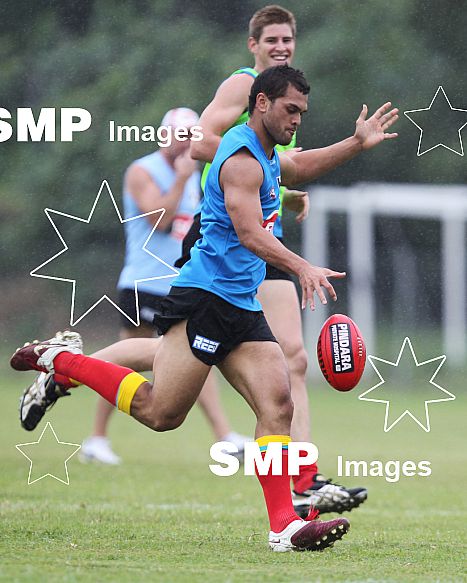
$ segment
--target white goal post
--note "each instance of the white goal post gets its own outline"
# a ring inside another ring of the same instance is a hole
[[[345,213],[347,224],[347,271],[351,276],[348,286],[349,315],[356,321],[365,339],[368,352],[374,355],[378,323],[375,319],[375,299],[373,291],[373,283],[375,279],[375,242],[374,221],[376,217],[434,219],[441,221],[441,260],[442,296],[438,299],[441,303],[443,349],[448,358],[447,363],[456,366],[463,365],[466,355],[466,284],[465,223],[467,219],[467,187],[446,185],[382,184],[361,183],[348,187],[319,186],[310,188],[310,216],[304,223],[302,236],[303,256],[315,265],[328,266],[329,258],[327,243],[329,217],[330,213]],[[313,314],[307,308],[305,318],[305,337],[310,359],[316,360],[314,352],[319,331],[328,314],[327,309],[319,306]]]

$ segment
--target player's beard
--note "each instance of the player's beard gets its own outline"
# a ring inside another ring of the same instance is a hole
[[[275,144],[283,146],[289,145],[293,138],[293,134],[289,134],[286,130],[281,128],[279,124],[272,122],[264,116],[263,119],[263,125],[265,129]]]

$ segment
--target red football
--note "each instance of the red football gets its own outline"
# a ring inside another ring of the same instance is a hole
[[[325,378],[332,387],[340,391],[349,391],[357,385],[364,371],[366,359],[366,350],[363,338],[355,322],[347,316],[342,314],[336,314],[327,319],[322,328],[319,337],[317,347],[318,362]]]

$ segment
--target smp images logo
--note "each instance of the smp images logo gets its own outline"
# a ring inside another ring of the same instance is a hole
[[[37,121],[31,108],[16,108],[16,142],[22,142],[72,142],[75,133],[83,132],[90,128],[92,121],[91,113],[84,108],[68,108],[40,108]],[[9,110],[0,107],[0,143],[8,141],[13,137],[14,130],[13,117]],[[57,138],[57,112],[59,112],[60,128]]]
[[[263,451],[258,442],[244,442],[244,475],[252,476],[256,473],[263,476],[272,473],[272,475],[283,475],[286,471],[289,476],[300,475],[300,467],[315,463],[318,459],[319,453],[318,448],[311,442],[289,442],[288,447],[287,463],[285,468],[283,452],[283,444],[279,442],[270,442]],[[211,472],[218,476],[225,477],[234,475],[240,469],[240,463],[237,455],[239,451],[236,444],[226,441],[221,441],[213,444],[210,450],[211,459],[218,463],[209,465]]]

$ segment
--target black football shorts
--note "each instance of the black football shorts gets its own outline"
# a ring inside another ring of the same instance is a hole
[[[233,305],[211,292],[196,288],[179,287],[173,286],[170,292],[161,302],[159,309],[154,317],[154,324],[157,332],[163,336],[174,324],[186,320],[188,324],[186,328],[188,341],[193,355],[204,363],[211,366],[220,363],[238,345],[244,342],[257,341],[266,341],[277,342],[271,331],[262,311],[249,311]]]
[[[158,295],[145,292],[138,292],[138,303],[139,307],[140,323],[152,326],[155,313],[159,308],[161,301],[165,296]],[[119,291],[119,308],[129,316],[136,322],[136,310],[135,293],[134,289],[123,289]],[[133,329],[135,326],[122,313],[121,318],[121,326],[126,329]]]
[[[195,244],[197,240],[201,238],[201,232],[200,234],[201,224],[201,214],[199,213],[194,216],[192,225],[186,234],[182,242],[182,254],[180,258],[175,262],[174,267],[181,268],[190,258],[190,253],[192,248]]]

